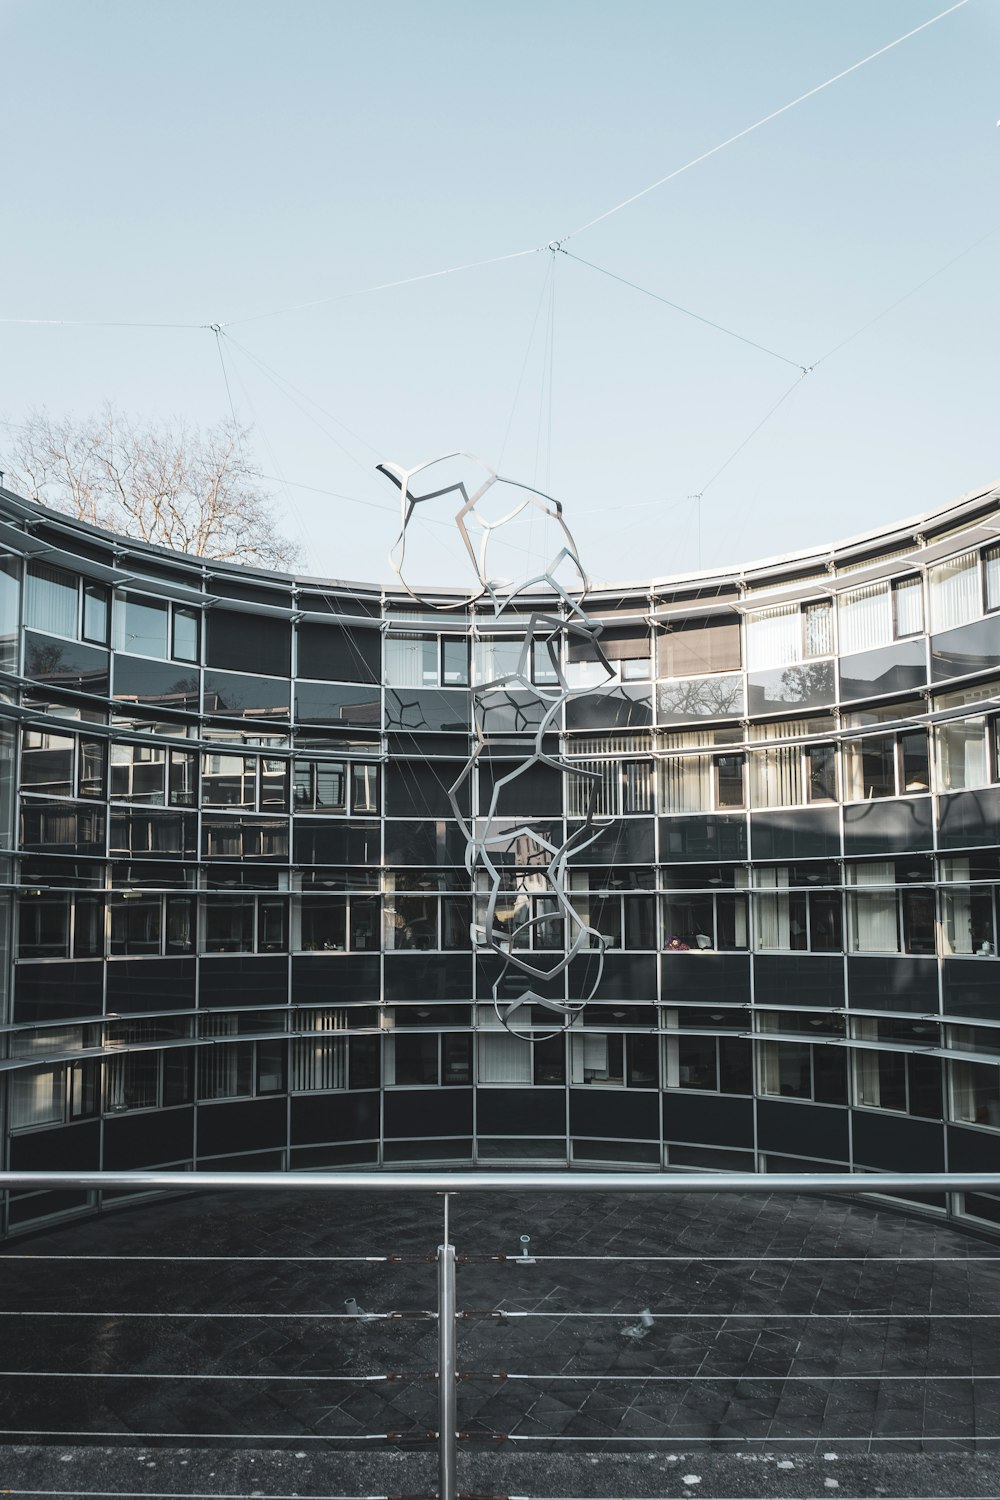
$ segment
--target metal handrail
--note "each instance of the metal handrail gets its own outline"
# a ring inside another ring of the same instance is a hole
[[[463,1192],[520,1193],[772,1193],[871,1194],[1000,1191],[1000,1173],[687,1173],[563,1171],[413,1171],[222,1172],[90,1171],[0,1171],[0,1190],[155,1191],[309,1191],[434,1193],[443,1196],[443,1241],[436,1254],[438,1299],[438,1332],[438,1422],[439,1500],[456,1500],[458,1480],[457,1444],[456,1255],[449,1234],[448,1211],[450,1195]],[[660,1376],[662,1380],[688,1377]]]
[[[1000,1192],[1000,1172],[746,1173],[596,1171],[454,1171],[421,1169],[409,1171],[206,1172],[152,1171],[0,1171],[0,1190],[35,1189],[167,1191],[238,1190],[459,1193],[464,1192],[573,1192],[794,1193],[798,1192],[888,1194],[911,1192]]]

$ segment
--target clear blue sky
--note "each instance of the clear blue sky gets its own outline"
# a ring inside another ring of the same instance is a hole
[[[233,323],[226,332],[333,417],[307,418],[233,342],[225,345],[234,398],[270,476],[286,530],[302,539],[308,570],[332,577],[387,579],[393,494],[372,468],[380,457],[408,464],[461,447],[562,498],[591,572],[604,581],[672,573],[697,565],[695,506],[690,502],[795,378],[795,369],[548,251],[391,291],[344,297],[359,288],[532,247],[559,237],[943,9],[946,0],[424,0],[286,0],[7,0],[1,7],[4,219],[0,317]],[[1000,223],[1000,3],[976,0],[768,125],[568,242],[567,249],[807,366]],[[734,563],[840,537],[932,507],[1000,477],[999,231],[812,373],[707,491],[702,504],[702,563]],[[16,423],[32,405],[84,415],[109,398],[130,413],[212,424],[229,413],[214,335],[206,331],[21,326],[0,324],[0,416]],[[414,570],[429,581],[457,579],[447,532],[427,528]],[[309,310],[257,319],[255,314],[318,297],[342,298]]]

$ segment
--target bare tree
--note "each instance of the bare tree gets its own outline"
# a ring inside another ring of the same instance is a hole
[[[197,555],[273,568],[289,567],[297,560],[298,547],[277,531],[272,500],[261,485],[261,476],[248,457],[249,430],[228,421],[205,430],[182,423],[157,425],[134,421],[107,404],[97,416],[81,420],[51,417],[45,410],[33,410],[22,424],[10,425],[10,485],[33,499],[120,534]]]

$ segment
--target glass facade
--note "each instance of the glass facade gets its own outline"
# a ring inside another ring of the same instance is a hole
[[[574,769],[540,765],[511,784],[499,809],[511,827],[493,924],[542,974],[514,1035],[498,1017],[512,979],[477,939],[488,895],[467,873],[464,838],[449,796],[469,758],[476,722],[516,738],[542,721],[553,664],[539,657],[501,705],[476,690],[521,657],[513,620],[501,633],[491,612],[421,612],[403,591],[269,576],[127,544],[127,571],[110,538],[0,491],[4,616],[0,692],[0,1010],[6,1163],[10,1168],[313,1167],[407,1162],[593,1164],[666,1169],[771,1165],[889,1170],[993,1167],[1000,1134],[1000,555],[993,542],[1000,492],[964,501],[903,530],[771,567],[589,594],[587,612],[604,623],[612,676],[592,683],[571,648],[562,668],[581,690],[551,727],[551,750]],[[562,967],[568,933],[539,862],[582,824],[592,803],[598,831],[571,856],[571,903],[599,937]],[[456,790],[464,817],[482,821],[509,765],[484,761]],[[591,999],[565,1033],[543,1002]],[[48,1200],[23,1200],[18,1225],[46,1217]],[[36,560],[41,546],[58,550],[59,567]]]

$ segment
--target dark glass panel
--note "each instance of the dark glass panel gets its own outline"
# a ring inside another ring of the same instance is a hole
[[[712,860],[745,861],[747,857],[747,830],[745,818],[736,816],[693,815],[659,819],[661,859],[701,861]]]
[[[649,727],[653,720],[651,687],[635,687],[615,686],[569,699],[566,705],[566,729],[571,730],[637,729]]]
[[[532,762],[521,769],[517,763],[489,762],[482,758],[479,763],[479,807],[481,815],[487,816],[493,806],[492,799],[498,785],[506,776],[513,775],[513,779],[498,789],[494,816],[501,818],[534,817],[560,817],[562,813],[562,773],[551,767]]]
[[[841,657],[840,665],[841,700],[846,701],[900,692],[923,686],[927,679],[924,641],[921,637],[880,649]]]
[[[749,712],[751,716],[773,713],[790,709],[809,710],[835,703],[834,669],[832,661],[824,661],[752,673],[748,677]]]
[[[299,622],[298,633],[297,677],[327,681],[378,684],[381,679],[381,634],[377,628],[354,628],[315,622]]]
[[[931,798],[925,797],[878,802],[847,804],[844,809],[845,854],[852,855],[890,853],[910,850],[931,849],[933,845],[933,807]]]
[[[654,858],[654,822],[652,818],[613,819],[603,826],[594,842],[570,857],[570,863],[574,865],[585,863],[598,865],[615,864],[650,865]],[[571,821],[567,826],[570,833],[579,830],[583,825]]]
[[[937,961],[930,957],[887,956],[850,956],[848,960],[849,1003],[854,1008],[866,1010],[910,1012],[920,1015],[937,1012],[938,1006]]]
[[[743,676],[727,676],[716,678],[693,679],[676,682],[661,682],[657,684],[657,722],[662,725],[680,725],[702,720],[740,718],[745,714]]]
[[[808,858],[826,858],[836,856],[840,853],[840,821],[837,806],[800,809],[778,809],[751,814],[751,833],[753,857],[759,860],[784,860]]]
[[[700,952],[696,954],[664,953],[660,960],[662,998],[665,1004],[682,1005],[710,1000],[715,1004],[748,1004],[750,997],[750,960],[748,954],[728,954]]]
[[[206,663],[211,667],[241,671],[250,663],[263,675],[289,677],[291,669],[291,624],[287,620],[250,613],[214,608],[207,613]]]
[[[343,687],[297,682],[295,687],[296,719],[301,724],[325,724],[363,727],[370,726],[377,728],[380,723],[380,697],[378,689],[363,687]]]
[[[191,958],[149,958],[145,959],[124,959],[107,965],[107,1013],[124,1015],[152,1011],[169,1011],[193,1009],[195,1002],[195,960]]]
[[[206,714],[264,721],[287,721],[290,713],[290,686],[288,680],[209,670],[204,673],[204,710]]]
[[[435,732],[448,731],[468,734],[470,730],[471,694],[467,691],[399,688],[386,690],[386,727],[390,730],[409,732],[431,731]]]
[[[432,818],[453,818],[454,814],[448,794],[450,788],[458,779],[466,764],[462,761],[390,761],[385,767],[385,809],[388,816]],[[457,799],[463,814],[468,815],[470,778],[466,778],[457,791]]]
[[[197,669],[165,662],[161,664],[116,652],[114,660],[114,680],[113,697],[119,701],[161,708],[197,712],[199,708],[200,683]]]
[[[103,964],[94,962],[17,965],[15,969],[15,992],[13,1016],[14,1023],[60,1021],[73,1018],[99,1016],[103,1009]]]
[[[298,865],[360,865],[380,863],[380,825],[376,822],[356,822],[344,820],[314,821],[296,819],[294,827],[294,863]],[[414,829],[423,834],[424,825],[387,825],[387,848],[389,827]],[[401,862],[396,855],[390,857],[387,852],[387,863]],[[460,856],[451,862],[462,862]]]
[[[934,636],[931,640],[931,663],[932,679],[935,683],[950,678],[995,669],[1000,657],[1000,615],[993,614],[974,622]]]
[[[466,841],[456,823],[440,820],[434,821],[410,822],[387,820],[385,824],[385,864],[390,865],[409,865],[426,866],[445,865],[460,866],[465,864]],[[377,835],[376,831],[374,861],[378,862]]]
[[[938,843],[939,849],[966,848],[1000,843],[1000,788],[989,788],[976,791],[961,791],[939,798],[940,820]]]
[[[109,653],[99,648],[55,639],[27,631],[25,635],[25,676],[35,682],[78,692],[107,696],[109,691]]]

